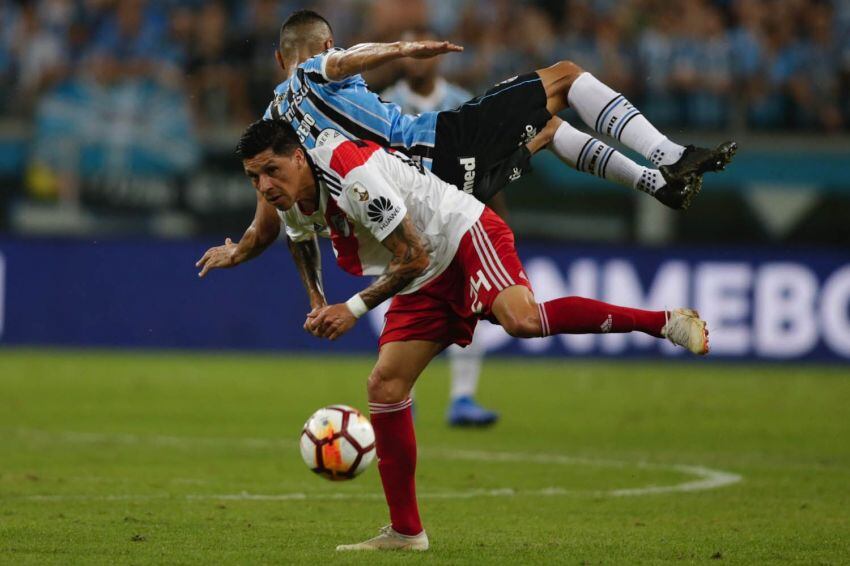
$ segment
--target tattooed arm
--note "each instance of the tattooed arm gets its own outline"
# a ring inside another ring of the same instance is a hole
[[[419,232],[413,224],[409,216],[405,216],[401,223],[382,241],[383,245],[392,252],[393,256],[388,265],[386,272],[358,295],[368,309],[373,308],[399,292],[428,268],[430,262],[426,245]],[[304,328],[316,336],[334,340],[352,328],[357,319],[347,304],[337,304],[317,309],[309,313]]]
[[[287,243],[297,270],[308,295],[310,306],[314,310],[328,305],[323,290],[320,249],[315,235],[312,239],[296,243],[287,237]]]
[[[393,257],[388,265],[387,271],[373,282],[372,284],[359,294],[368,308],[372,309],[401,291],[412,281],[427,269],[430,262],[426,245],[408,215],[387,237],[382,244],[393,253]]]

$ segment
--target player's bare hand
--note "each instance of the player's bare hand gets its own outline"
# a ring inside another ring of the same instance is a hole
[[[462,52],[464,48],[448,41],[422,40],[424,41],[406,41],[401,43],[401,52],[403,56],[419,59],[430,58],[439,55],[452,52]]]
[[[200,259],[194,265],[202,270],[197,275],[202,278],[212,269],[233,267],[239,263],[236,258],[236,253],[238,245],[232,242],[231,238],[226,238],[224,245],[215,247],[208,249]]]
[[[313,308],[307,315],[305,322],[303,326],[304,330],[317,337],[321,337],[319,328],[316,322],[318,316],[320,312],[326,306],[322,306]]]
[[[331,340],[335,340],[347,332],[353,327],[357,320],[345,304],[335,304],[315,309],[308,314],[304,326],[306,330],[315,336]]]

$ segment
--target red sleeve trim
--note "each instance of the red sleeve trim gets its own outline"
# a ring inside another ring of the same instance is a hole
[[[352,170],[364,164],[371,156],[376,151],[380,149],[379,145],[373,142],[360,140],[354,141],[345,141],[335,148],[330,161],[330,168],[343,178]]]

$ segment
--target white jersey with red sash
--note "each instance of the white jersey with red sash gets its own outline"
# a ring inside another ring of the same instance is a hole
[[[309,215],[296,205],[281,214],[289,238],[296,242],[310,239],[315,235],[330,237],[338,265],[353,275],[377,276],[384,273],[392,256],[382,242],[408,214],[428,246],[430,263],[426,271],[407,286],[401,294],[412,293],[442,273],[452,261],[463,236],[481,216],[485,206],[469,195],[446,183],[403,154],[366,141],[347,141],[341,136],[308,151],[316,178],[319,195],[319,209]]]

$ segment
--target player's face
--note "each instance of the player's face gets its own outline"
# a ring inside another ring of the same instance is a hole
[[[434,57],[427,59],[418,59],[406,58],[401,60],[401,66],[404,77],[413,80],[423,80],[438,76],[438,69],[441,61],[441,57]],[[437,40],[438,37],[430,33],[421,33],[407,32],[402,35],[402,39],[406,41],[414,41]]]
[[[422,80],[431,78],[437,76],[440,62],[440,58],[436,57],[429,59],[414,59],[410,58],[402,60],[403,73],[406,78],[414,80]]]
[[[311,172],[302,150],[296,149],[291,155],[277,155],[270,148],[253,157],[243,160],[243,166],[246,174],[251,180],[254,187],[267,201],[278,209],[284,211],[288,210],[297,202],[301,200],[312,200],[314,189]]]

